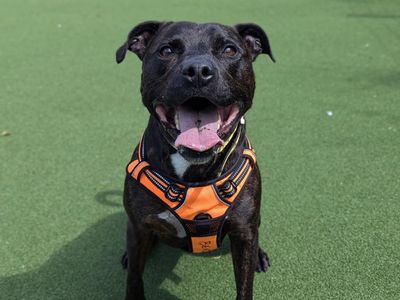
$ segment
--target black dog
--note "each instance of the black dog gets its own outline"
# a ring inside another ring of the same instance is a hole
[[[129,218],[127,233],[127,253],[124,259],[128,269],[126,299],[145,299],[142,276],[146,260],[156,240],[160,239],[170,245],[194,252],[206,252],[214,249],[220,245],[223,238],[227,233],[230,239],[237,293],[237,299],[251,299],[254,271],[266,271],[269,265],[268,255],[260,248],[258,241],[258,229],[260,222],[261,181],[258,167],[250,144],[245,135],[244,115],[251,106],[255,88],[255,82],[252,63],[260,53],[267,54],[274,61],[267,36],[259,26],[254,24],[240,24],[233,27],[216,24],[198,24],[187,22],[158,22],[150,21],[139,24],[130,31],[126,42],[115,52],[118,64],[123,61],[128,50],[134,52],[143,61],[141,87],[142,101],[150,113],[149,123],[140,144],[134,151],[125,182],[124,205]]]

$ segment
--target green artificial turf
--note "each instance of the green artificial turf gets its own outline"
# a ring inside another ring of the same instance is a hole
[[[121,204],[125,165],[146,123],[147,111],[141,106],[139,90],[140,61],[132,54],[120,66],[114,63],[114,53],[132,26],[147,19],[168,20],[216,21],[227,24],[252,21],[259,24],[268,32],[277,63],[273,64],[267,57],[259,57],[255,65],[257,88],[253,108],[248,114],[248,132],[256,148],[263,178],[262,222],[260,240],[272,259],[272,267],[267,273],[255,275],[254,299],[400,299],[400,2],[396,0],[212,1],[120,1],[2,0],[0,12],[0,133],[7,130],[11,135],[0,137],[0,299],[122,299],[125,287],[125,273],[118,262],[124,247],[126,217]],[[226,242],[222,250],[211,256],[194,256],[163,246],[157,248],[146,266],[145,285],[148,299],[234,299],[235,291],[229,246]]]

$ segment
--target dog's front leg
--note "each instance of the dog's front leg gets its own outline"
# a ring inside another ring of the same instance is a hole
[[[144,291],[143,278],[143,273],[147,256],[151,251],[151,249],[154,243],[154,235],[149,230],[140,229],[136,226],[132,225],[132,223],[128,221],[127,238],[127,250],[128,264],[127,268],[128,270],[127,279],[126,296],[125,300],[141,300],[145,299]]]
[[[229,236],[231,243],[231,248],[237,294],[237,300],[248,300],[252,299],[253,284],[255,268],[256,266],[258,251],[258,228],[250,228],[237,232],[232,232]]]

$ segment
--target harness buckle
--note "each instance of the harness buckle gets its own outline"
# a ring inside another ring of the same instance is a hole
[[[173,202],[179,202],[183,200],[186,191],[182,188],[177,185],[178,184],[170,183],[164,193],[166,198]]]
[[[229,179],[225,182],[220,186],[219,185],[219,190],[222,195],[224,198],[228,198],[235,194],[237,191],[237,186],[235,182],[231,179]]]

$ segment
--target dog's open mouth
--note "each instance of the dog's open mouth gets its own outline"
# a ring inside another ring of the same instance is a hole
[[[175,147],[182,146],[198,152],[203,152],[208,150],[217,145],[223,145],[224,139],[238,119],[240,109],[238,104],[232,104],[224,107],[215,105],[206,98],[195,97],[187,99],[182,105],[176,107],[168,107],[161,104],[156,106],[155,110],[161,121],[166,128],[172,129],[176,132]]]

